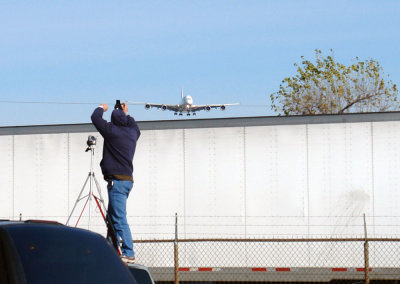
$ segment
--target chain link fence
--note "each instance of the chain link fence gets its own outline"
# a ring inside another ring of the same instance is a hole
[[[273,217],[268,216],[260,217],[220,216],[174,216],[130,216],[130,225],[134,228],[133,235],[137,238],[134,242],[137,262],[149,267],[156,282],[181,283],[249,283],[254,282],[261,283],[306,282],[319,283],[400,283],[400,239],[396,237],[400,231],[400,216],[370,216],[368,223],[362,216],[316,216],[304,218],[295,216]],[[105,235],[106,229],[103,221],[96,212],[91,218],[90,227],[86,227],[87,216],[82,218],[83,227]],[[369,229],[367,238],[366,223],[372,224]]]
[[[391,283],[396,283],[400,278],[400,239],[362,239],[350,238],[348,239],[197,239],[175,240],[147,240],[136,241],[137,262],[149,267],[154,277],[157,282],[181,282],[190,283],[207,282],[233,282],[238,283],[261,282],[320,282],[345,281],[349,283],[365,282],[365,280],[374,282],[387,280]],[[366,270],[366,258],[370,262]]]

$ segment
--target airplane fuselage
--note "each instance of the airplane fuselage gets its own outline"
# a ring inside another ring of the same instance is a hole
[[[187,95],[187,96],[182,97],[181,104],[179,106],[179,111],[182,112],[190,112],[193,104],[193,100],[191,96]]]

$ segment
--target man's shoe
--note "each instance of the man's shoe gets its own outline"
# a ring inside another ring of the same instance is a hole
[[[121,260],[125,263],[135,263],[135,257],[121,256]]]

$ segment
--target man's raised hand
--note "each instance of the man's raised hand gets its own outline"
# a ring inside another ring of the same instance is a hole
[[[108,109],[108,105],[106,104],[102,104],[100,105],[104,110],[105,113]]]

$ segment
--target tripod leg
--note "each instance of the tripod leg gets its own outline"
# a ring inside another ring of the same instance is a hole
[[[79,222],[86,207],[86,206],[90,200],[91,196],[89,195],[82,210],[80,215],[75,225],[76,228]],[[90,225],[90,220],[89,223]],[[90,206],[90,203],[89,204]]]
[[[85,181],[80,193],[78,196],[78,197],[70,214],[67,220],[66,224],[67,226],[73,213],[78,203],[81,199],[81,196],[91,175],[90,172],[88,176],[86,179],[86,181]]]

